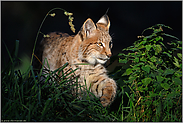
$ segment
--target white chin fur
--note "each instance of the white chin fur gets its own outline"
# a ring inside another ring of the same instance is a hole
[[[87,60],[90,64],[96,64],[96,62],[100,64],[102,64],[106,63],[107,60],[103,60],[96,58],[97,59],[90,57],[88,57]]]
[[[107,63],[105,62],[108,60],[105,60],[97,59],[97,62],[101,64]]]
[[[95,64],[96,63],[96,59],[89,57],[87,58],[87,62],[91,64]]]

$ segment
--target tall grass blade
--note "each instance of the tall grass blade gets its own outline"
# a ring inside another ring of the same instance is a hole
[[[10,59],[11,63],[14,64],[13,59],[4,41],[5,40],[2,40],[4,44],[8,54]]]
[[[19,44],[19,40],[16,40],[15,45],[15,58],[17,58],[18,54]]]

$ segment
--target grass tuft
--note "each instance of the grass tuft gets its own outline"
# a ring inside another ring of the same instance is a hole
[[[22,73],[22,70],[15,69],[15,65],[19,63],[20,59],[16,56],[18,56],[19,41],[15,41],[15,46],[14,50],[11,54],[3,41],[10,59],[9,62],[5,63],[5,67],[1,72],[1,94],[2,106],[1,121],[27,121],[31,122],[40,121],[113,121],[138,122],[151,121],[182,121],[182,79],[182,55],[180,51],[182,50],[182,41],[180,41],[175,37],[164,33],[162,28],[170,28],[162,24],[159,24],[146,29],[143,33],[147,30],[153,30],[152,34],[147,36],[139,36],[140,39],[131,46],[124,49],[128,52],[122,53],[114,57],[113,61],[117,58],[123,66],[119,66],[109,75],[116,80],[118,87],[116,98],[111,106],[104,108],[98,99],[84,86],[80,86],[77,81],[79,79],[73,75],[77,69],[64,73],[63,70],[70,64],[66,63],[61,67],[54,71],[50,71],[49,69],[43,70],[43,66],[39,72],[34,72],[32,65],[32,60],[34,55],[35,45],[34,46],[31,63],[26,72]],[[54,17],[56,13],[51,13],[53,10],[58,9],[63,10],[67,16],[73,15],[60,8],[54,8],[48,12],[39,28],[35,42],[36,44],[39,33],[43,23],[48,15]],[[163,36],[167,36],[176,39],[171,42],[169,42],[165,46]],[[77,87],[74,96],[72,91],[74,87]],[[61,73],[62,76],[58,76],[56,72]],[[46,59],[42,65],[47,64]],[[81,93],[78,93],[78,89],[81,89]],[[88,65],[86,64],[77,64],[80,65]],[[71,83],[76,80],[76,83]]]

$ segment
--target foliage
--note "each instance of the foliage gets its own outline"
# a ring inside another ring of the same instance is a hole
[[[152,29],[152,34],[145,36],[142,35],[138,41],[134,42],[133,46],[123,49],[123,53],[118,53],[119,59],[119,63],[123,63],[123,66],[128,68],[120,68],[115,75],[115,77],[118,81],[119,86],[122,90],[126,89],[126,92],[122,96],[126,95],[128,100],[127,106],[129,106],[129,111],[123,104],[122,112],[126,111],[129,114],[126,116],[127,122],[130,118],[130,121],[181,121],[182,119],[181,108],[182,110],[182,52],[181,54],[182,48],[182,42],[175,37],[168,34],[164,33],[162,27],[167,28],[171,29],[171,28],[162,24],[158,24],[144,30],[142,34],[147,30],[151,31]],[[168,42],[165,46],[164,39],[170,39],[166,37],[170,37],[176,40]]]
[[[10,59],[13,60],[9,62],[5,70],[1,71],[2,79],[2,84],[1,88],[2,92],[2,113],[1,117],[3,121],[109,121],[111,117],[107,117],[105,108],[103,108],[99,100],[91,93],[82,86],[76,86],[77,82],[73,84],[67,84],[71,82],[78,79],[73,76],[75,70],[70,71],[72,72],[63,73],[64,68],[68,66],[68,63],[67,63],[58,69],[54,71],[48,70],[48,73],[42,75],[43,71],[43,67],[35,77],[36,73],[31,66],[25,74],[22,74],[20,70],[14,70],[14,66],[17,60],[16,54],[12,58],[10,54]],[[75,86],[82,89],[81,94],[78,94],[77,91],[73,94],[72,90]],[[62,73],[62,76],[59,78],[55,72]],[[31,76],[29,76],[29,71],[31,71]],[[88,96],[92,94],[94,96]],[[13,62],[13,64],[10,63]]]
[[[2,77],[2,84],[1,88],[2,92],[2,121],[110,121],[111,119],[106,114],[108,113],[106,109],[102,107],[102,106],[98,99],[84,87],[77,85],[77,79],[74,75],[74,70],[69,72],[63,73],[63,69],[69,65],[67,63],[61,67],[54,71],[47,70],[47,73],[42,74],[43,72],[43,67],[38,73],[33,70],[32,63],[33,56],[35,56],[34,52],[37,40],[39,33],[43,34],[44,37],[48,37],[50,35],[45,35],[41,32],[40,32],[42,25],[47,17],[49,15],[53,17],[55,16],[55,13],[49,14],[54,10],[58,9],[63,10],[65,15],[69,17],[69,24],[71,27],[71,31],[75,32],[74,26],[72,23],[73,19],[72,15],[74,14],[68,12],[61,8],[54,8],[47,13],[41,24],[37,34],[33,51],[31,62],[31,64],[26,73],[22,74],[20,70],[15,69],[16,64],[20,62],[20,60],[17,56],[18,52],[19,40],[16,41],[15,49],[11,55],[7,48],[5,44],[5,46],[9,55],[10,60],[9,64],[5,63],[6,67],[1,73]],[[72,88],[77,87],[77,89],[75,90],[82,89],[81,93],[79,95],[77,92],[73,95]],[[60,78],[55,72],[62,73],[62,75]],[[75,79],[76,83],[72,84]],[[48,61],[44,61],[46,62],[42,64],[44,65]]]
[[[53,72],[49,70],[43,71],[43,67],[38,73],[33,69],[32,65],[29,66],[28,71],[24,73],[23,72],[14,68],[22,60],[17,57],[19,44],[18,39],[15,43],[15,49],[11,54],[5,44],[10,60],[8,63],[4,61],[5,68],[1,72],[1,101],[2,99],[1,108],[2,106],[1,121],[127,121],[182,121],[182,79],[181,81],[182,75],[182,42],[175,37],[163,32],[163,28],[171,28],[162,24],[158,24],[146,29],[142,32],[142,36],[139,36],[140,39],[131,46],[122,50],[124,51],[116,56],[112,57],[111,62],[114,62],[117,58],[122,65],[123,66],[119,66],[109,75],[116,80],[118,87],[116,98],[111,106],[104,108],[96,97],[88,91],[87,87],[78,85],[77,80],[78,78],[73,73],[78,69],[63,73],[63,71],[69,64],[67,63]],[[72,30],[75,30],[72,23],[73,19],[72,14],[60,8],[54,8],[47,13],[41,24],[37,34],[33,50],[31,62],[32,63],[35,47],[39,33],[43,34],[44,38],[50,35],[45,35],[40,31],[43,23],[48,15],[54,17],[56,13],[50,13],[54,10],[58,9],[63,10],[65,15],[69,17],[69,24]],[[143,33],[149,31],[154,31],[147,36],[143,36]],[[61,77],[57,75],[57,72],[61,73]],[[75,93],[71,90],[76,87]],[[81,93],[77,93],[79,89],[81,89]],[[43,65],[47,63],[46,59]],[[76,80],[76,84],[72,82]]]

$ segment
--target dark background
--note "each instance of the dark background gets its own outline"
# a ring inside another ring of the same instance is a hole
[[[141,35],[141,32],[145,29],[149,27],[159,23],[164,24],[173,28],[173,30],[167,30],[166,32],[177,37],[182,41],[182,1],[177,1],[161,2],[157,1],[151,2],[143,1],[145,2],[120,1],[114,2],[107,1],[107,2],[102,1],[100,2],[95,1],[91,2],[69,2],[71,1],[65,2],[1,2],[1,38],[6,44],[10,52],[13,50],[16,40],[19,40],[20,43],[19,48],[19,57],[24,61],[30,62],[30,60],[36,36],[40,25],[47,12],[53,8],[57,7],[62,8],[69,12],[73,13],[74,20],[73,23],[76,29],[76,33],[78,32],[82,25],[85,20],[90,17],[95,23],[104,15],[109,7],[108,15],[111,22],[110,33],[113,38],[113,48],[112,50],[113,54],[117,54],[124,48],[131,45],[134,41],[138,40],[137,36]],[[45,34],[49,32],[55,31],[59,31],[68,33],[71,35],[75,34],[70,30],[68,23],[68,17],[63,14],[63,11],[57,10],[52,12],[56,13],[55,17],[48,16],[42,27],[41,32]],[[5,61],[3,60],[5,64],[8,59],[8,55],[3,42],[1,40],[1,55],[3,59],[5,56]],[[40,34],[38,40],[38,44],[43,36]]]

